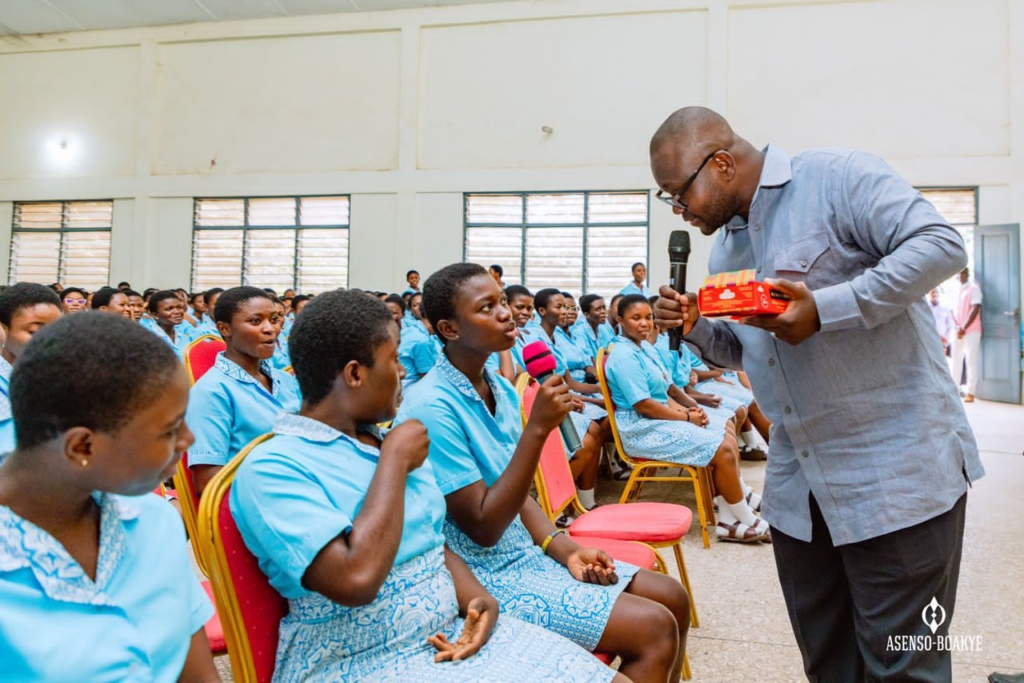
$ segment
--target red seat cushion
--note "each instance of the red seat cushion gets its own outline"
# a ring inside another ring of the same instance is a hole
[[[609,665],[615,660],[616,655],[612,654],[596,652],[592,654],[603,663]]]
[[[615,560],[629,563],[644,569],[655,570],[657,563],[655,552],[651,547],[639,543],[627,541],[595,537],[580,537],[575,539],[580,545],[597,548],[604,551]]]
[[[211,651],[215,655],[221,654],[226,652],[226,643],[220,618],[215,605],[214,610],[214,614],[204,627]],[[209,581],[202,581],[201,584],[212,604],[214,600],[211,586]]]
[[[656,543],[666,543],[678,540],[687,534],[692,522],[692,511],[685,506],[665,503],[642,502],[601,506],[586,513],[572,522],[569,528],[571,536],[588,537],[595,537]]]

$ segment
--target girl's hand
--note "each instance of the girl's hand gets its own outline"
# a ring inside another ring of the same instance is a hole
[[[602,585],[616,584],[619,578],[615,572],[614,560],[603,551],[594,548],[580,547],[567,558],[566,567],[570,573],[577,581]]]
[[[495,625],[498,617],[499,608],[496,600],[490,596],[473,598],[468,605],[466,617],[462,634],[455,643],[451,643],[444,634],[440,633],[428,638],[428,642],[438,651],[435,657],[435,662],[451,661],[456,662],[466,659],[476,654],[488,640]]]

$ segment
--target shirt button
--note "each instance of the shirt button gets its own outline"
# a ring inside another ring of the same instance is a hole
[[[806,449],[805,449],[801,451],[801,456],[805,458],[809,456],[809,451]]]
[[[759,275],[762,271],[762,268],[760,267],[759,266],[756,270],[756,271]]]
[[[768,364],[770,367],[774,367],[775,363],[775,362],[774,358],[769,358],[768,363]]]
[[[807,260],[801,260],[800,263],[802,267],[807,267],[808,263]]]
[[[792,410],[791,406],[787,406],[789,405],[785,406],[784,411],[787,414],[791,414]]]
[[[752,227],[754,231],[759,231],[760,229],[760,225],[758,224],[754,224]]]

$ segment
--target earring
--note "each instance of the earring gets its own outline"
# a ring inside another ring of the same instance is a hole
[[[84,459],[81,459],[80,463],[82,467],[87,467],[88,465],[88,461],[86,458],[82,458]]]

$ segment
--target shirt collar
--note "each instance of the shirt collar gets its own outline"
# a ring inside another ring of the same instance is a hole
[[[4,358],[0,355],[0,376],[9,381],[13,370],[13,366]]]
[[[266,389],[257,379],[253,377],[240,366],[236,363],[226,358],[222,350],[217,356],[214,367],[230,378],[242,383],[248,383],[256,385],[262,390],[266,391]],[[280,388],[280,382],[275,378],[272,365],[269,360],[260,360],[260,371],[270,379],[272,388],[271,395],[277,398]]]
[[[435,369],[465,397],[483,403],[483,399],[467,377],[450,362],[443,350],[439,355]],[[499,389],[491,371],[485,366],[483,373],[496,397],[499,393]]]
[[[295,414],[283,413],[277,418],[274,428],[274,434],[296,436],[317,443],[330,443],[339,439],[345,439],[353,442],[362,448],[369,448],[364,444],[352,439],[345,434],[322,422],[311,418]],[[358,432],[370,434],[379,439],[383,439],[383,431],[376,425],[371,424],[358,426]]]
[[[751,203],[752,207],[761,193],[761,188],[776,189],[784,186],[792,180],[792,161],[786,152],[779,148],[769,144],[761,151],[765,154],[757,189]],[[747,228],[747,221],[740,216],[736,216],[724,227],[726,233]]]
[[[59,542],[43,529],[20,517],[9,508],[0,505],[0,573],[29,568],[45,594],[53,600],[103,606],[109,606],[114,604],[105,591],[115,571],[126,553],[127,536],[123,523],[139,517],[139,507],[121,497],[106,493],[97,492],[93,495],[100,508],[100,533],[96,580],[92,580]]]

